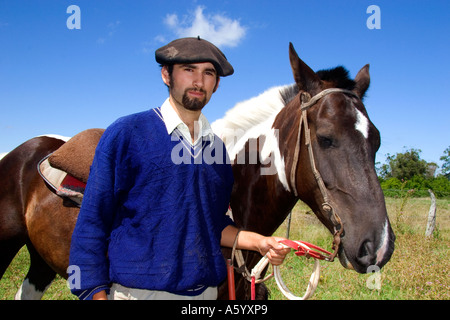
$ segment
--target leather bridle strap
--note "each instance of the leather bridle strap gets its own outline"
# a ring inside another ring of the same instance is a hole
[[[308,126],[307,115],[306,111],[318,103],[318,101],[327,95],[333,93],[343,93],[354,97],[359,98],[355,93],[349,90],[337,88],[330,88],[322,91],[316,95],[312,97],[309,93],[305,92],[300,92],[300,99],[301,105],[300,109],[301,113],[298,130],[297,139],[295,147],[294,158],[291,169],[290,176],[291,182],[291,186],[293,190],[295,196],[298,197],[298,192],[296,186],[296,171],[299,159],[300,153],[301,136],[302,128],[302,124],[305,124],[305,145],[310,145],[310,134]],[[321,186],[322,195],[325,193]],[[314,162],[314,158],[310,156],[310,162],[312,158]],[[315,164],[312,168],[315,169]]]
[[[330,89],[325,89],[313,97],[308,93],[303,91],[300,94],[301,107],[300,108],[301,112],[295,149],[294,157],[290,173],[291,186],[296,197],[299,196],[296,184],[296,175],[300,154],[301,134],[303,129],[305,136],[305,145],[308,150],[310,164],[316,181],[324,201],[322,205],[322,209],[327,212],[334,228],[333,253],[327,260],[332,262],[337,254],[340,242],[340,237],[343,232],[343,225],[341,219],[335,211],[330,203],[329,196],[321,175],[316,166],[314,156],[311,140],[310,130],[308,125],[307,114],[307,110],[317,104],[319,100],[331,93],[342,93],[360,99],[355,93],[349,90],[337,88],[332,88]]]

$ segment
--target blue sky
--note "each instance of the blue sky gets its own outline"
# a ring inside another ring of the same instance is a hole
[[[384,163],[386,154],[394,154],[413,148],[422,150],[421,159],[440,163],[439,159],[450,144],[449,62],[450,44],[450,0],[421,1],[417,0],[363,0],[197,1],[57,0],[0,0],[0,153],[9,151],[30,138],[44,134],[56,134],[71,136],[87,128],[99,127],[104,128],[121,116],[159,106],[166,99],[168,92],[161,80],[159,68],[154,59],[154,50],[180,36],[199,35],[217,44],[224,52],[236,70],[233,76],[222,79],[220,87],[204,111],[211,122],[221,117],[238,102],[255,96],[273,86],[293,83],[288,56],[288,44],[292,41],[301,58],[314,70],[344,65],[353,77],[365,64],[370,63],[371,83],[365,103],[371,119],[381,132],[383,143],[376,160]],[[72,12],[66,13],[70,4],[80,7],[80,29],[69,29],[66,23]],[[371,5],[377,5],[380,10],[380,29],[368,29],[367,24],[373,13],[366,10]]]

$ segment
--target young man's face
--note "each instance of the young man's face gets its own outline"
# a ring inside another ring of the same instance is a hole
[[[167,66],[164,66],[162,70],[162,77],[165,84],[169,86],[170,95],[174,103],[188,110],[195,111],[200,111],[209,101],[212,95],[217,89],[220,80],[212,63],[206,62],[205,63],[183,64],[175,64],[173,67],[172,76],[170,76]]]

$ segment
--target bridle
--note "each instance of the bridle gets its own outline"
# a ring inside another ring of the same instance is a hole
[[[338,253],[341,237],[344,231],[342,220],[331,205],[329,196],[321,175],[316,167],[313,150],[311,142],[311,136],[307,118],[307,110],[317,104],[319,100],[328,95],[334,93],[341,93],[360,99],[355,93],[349,90],[337,88],[332,88],[330,89],[325,89],[313,97],[307,92],[303,91],[299,94],[301,115],[299,123],[297,139],[294,153],[294,157],[290,173],[290,178],[291,186],[296,197],[299,196],[296,186],[296,177],[297,167],[300,155],[301,135],[302,127],[305,134],[305,146],[307,147],[309,156],[310,164],[316,181],[323,198],[322,209],[327,213],[329,218],[333,225],[334,230],[333,235],[333,253],[325,260],[332,262]]]

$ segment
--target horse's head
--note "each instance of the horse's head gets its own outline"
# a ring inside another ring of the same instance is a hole
[[[380,134],[369,118],[362,99],[370,83],[369,69],[368,65],[361,69],[354,80],[348,79],[346,71],[341,67],[332,72],[317,74],[308,67],[298,56],[291,43],[290,48],[290,59],[294,77],[299,89],[299,94],[286,107],[285,111],[290,113],[290,126],[299,127],[301,122],[301,134],[297,136],[298,130],[286,141],[291,157],[286,156],[286,165],[292,168],[286,172],[291,175],[290,184],[300,199],[309,205],[323,224],[333,233],[340,233],[337,239],[340,243],[338,253],[341,264],[347,268],[351,268],[361,273],[368,272],[370,266],[382,267],[390,258],[393,252],[395,237],[388,218],[383,194],[374,167],[375,155],[380,145]],[[331,88],[341,88],[346,90],[326,90]],[[335,74],[344,72],[345,76],[341,77]],[[302,121],[302,111],[305,117]],[[294,150],[298,151],[297,157]]]

